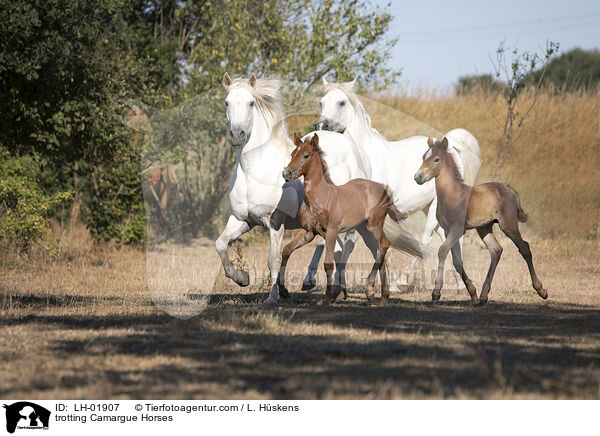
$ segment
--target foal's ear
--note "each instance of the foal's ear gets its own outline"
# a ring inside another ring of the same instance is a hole
[[[326,79],[324,75],[322,78],[323,86],[327,86],[329,83]]]
[[[223,78],[223,86],[226,87],[230,86],[232,84],[232,80],[227,72],[225,72]]]
[[[253,71],[249,79],[249,83],[251,87],[254,87],[257,81],[257,78],[254,72]]]
[[[429,135],[427,142],[427,143],[430,148],[433,147],[434,143],[433,138],[430,136]]]
[[[311,139],[311,142],[314,148],[317,148],[319,144],[319,138],[317,134],[315,133]]]
[[[294,133],[293,142],[296,147],[300,146],[302,143],[302,141],[298,134],[295,131]]]
[[[448,141],[446,137],[444,137],[441,142],[441,145],[444,150],[447,150],[448,146]]]

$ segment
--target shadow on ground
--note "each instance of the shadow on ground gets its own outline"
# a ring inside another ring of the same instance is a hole
[[[265,294],[222,294],[213,295],[209,306],[200,316],[188,321],[177,320],[157,310],[147,314],[66,316],[53,314],[36,314],[2,319],[1,326],[34,325],[42,329],[95,330],[93,337],[82,339],[55,339],[48,344],[48,352],[67,361],[72,357],[83,356],[98,363],[86,370],[77,383],[93,378],[104,384],[106,396],[127,395],[133,398],[168,397],[219,397],[320,398],[341,397],[364,398],[430,397],[440,398],[526,396],[598,398],[600,383],[600,311],[590,307],[549,303],[519,304],[492,302],[484,308],[472,309],[466,301],[446,301],[436,305],[392,299],[387,307],[368,306],[360,301],[344,302],[330,307],[320,305],[321,293],[294,294],[292,302],[275,309],[266,309],[259,305]],[[154,364],[147,368],[102,369],[101,361],[108,355],[121,355],[148,359],[164,356],[167,362]],[[128,329],[123,334],[101,333],[110,329]]]

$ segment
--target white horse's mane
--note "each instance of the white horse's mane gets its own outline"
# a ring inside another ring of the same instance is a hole
[[[387,139],[372,126],[371,119],[362,103],[354,91],[355,81],[351,82],[335,83],[327,83],[324,85],[325,89],[325,94],[334,89],[339,89],[347,96],[354,109],[356,114],[361,122],[363,122],[368,131],[377,137],[387,142]],[[455,162],[461,176],[464,177],[464,165],[457,150],[453,146],[448,147],[448,152]]]
[[[337,89],[341,90],[348,98],[355,111],[356,114],[361,122],[366,126],[367,130],[375,136],[381,139],[385,139],[372,125],[371,119],[359,98],[354,92],[354,81],[350,82],[338,83],[328,83],[324,85],[326,94],[332,90]]]
[[[252,87],[247,79],[239,78],[234,78],[229,86],[226,86],[227,91],[239,87],[243,88],[249,91],[255,99],[257,103],[257,108],[264,118],[271,133],[271,138],[276,147],[286,155],[290,155],[294,145],[289,137],[280,91],[281,82],[278,78],[260,77],[256,81]]]

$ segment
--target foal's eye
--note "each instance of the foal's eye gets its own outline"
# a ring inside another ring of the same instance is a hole
[[[305,154],[304,157],[304,159],[308,159],[309,158],[309,154]]]
[[[434,163],[436,163],[440,161],[440,158],[439,157],[434,159]]]

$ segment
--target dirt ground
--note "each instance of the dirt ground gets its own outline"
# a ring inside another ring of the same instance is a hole
[[[300,291],[300,282],[313,250],[311,244],[293,255],[289,268],[288,280],[291,298],[275,309],[264,307],[267,245],[260,237],[239,249],[230,248],[232,259],[251,270],[252,284],[247,288],[239,288],[223,277],[212,241],[198,240],[185,247],[175,246],[147,256],[134,250],[106,250],[69,261],[16,263],[0,271],[0,396],[7,398],[78,398],[101,399],[173,398],[294,399],[345,398],[600,398],[600,268],[597,257],[600,248],[597,240],[541,239],[524,229],[524,237],[530,241],[538,274],[551,296],[543,302],[531,287],[526,266],[513,245],[505,237],[499,238],[504,250],[487,307],[472,309],[465,290],[457,290],[450,273],[440,304],[431,304],[427,280],[433,265],[430,260],[411,292],[393,295],[387,307],[366,304],[361,282],[371,261],[361,241],[349,268],[350,298],[331,306],[321,305],[324,277],[321,266],[315,291]],[[463,247],[465,267],[479,290],[487,269],[490,255],[469,236]],[[410,259],[395,251],[392,259],[397,268],[405,267]],[[166,290],[180,296],[179,303],[160,298]],[[188,316],[199,313],[186,320],[169,315]],[[188,304],[181,312],[176,304]]]

